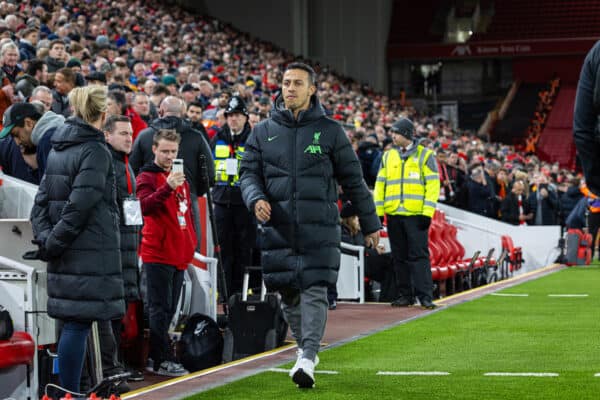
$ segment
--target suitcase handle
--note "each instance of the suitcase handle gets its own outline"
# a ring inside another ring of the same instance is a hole
[[[245,269],[243,278],[242,297],[242,301],[247,301],[248,290],[249,284],[249,277],[251,271],[257,271],[261,272],[262,277],[262,267],[256,266],[246,266]],[[263,279],[261,277],[261,289],[260,300],[262,303],[265,299],[266,293],[266,287]]]

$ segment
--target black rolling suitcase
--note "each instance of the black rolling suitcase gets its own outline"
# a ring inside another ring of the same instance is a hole
[[[282,345],[287,335],[288,326],[284,319],[279,297],[273,293],[266,293],[266,288],[261,278],[261,294],[247,298],[249,277],[251,271],[261,272],[261,267],[247,267],[244,276],[242,293],[236,293],[229,298],[228,332],[226,332],[226,342],[230,342],[226,347],[225,362],[229,358],[233,360],[238,359],[270,350]]]

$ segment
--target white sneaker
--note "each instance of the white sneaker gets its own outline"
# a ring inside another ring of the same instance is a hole
[[[189,372],[180,364],[175,362],[169,361],[163,361],[160,365],[159,369],[156,371],[154,371],[155,374],[165,376],[173,377],[177,377],[189,374]]]
[[[299,388],[313,388],[315,383],[314,374],[315,363],[313,361],[306,358],[302,358],[298,364],[298,368],[292,376],[292,380],[296,383]]]
[[[292,368],[289,373],[289,376],[292,377],[298,369],[301,360],[303,355],[303,350],[299,348],[296,350],[297,358],[295,365]],[[316,354],[314,362],[314,366],[316,369],[316,367],[320,362],[318,354],[317,356]]]

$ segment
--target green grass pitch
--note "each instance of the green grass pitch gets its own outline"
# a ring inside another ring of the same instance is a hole
[[[600,399],[600,377],[593,376],[600,372],[600,266],[567,269],[499,292],[505,294],[527,294],[527,297],[503,297],[488,295],[476,300],[445,309],[422,318],[333,349],[320,352],[321,362],[316,370],[338,371],[336,375],[315,374],[316,387],[310,391],[297,389],[287,374],[267,371],[188,398],[193,400],[206,399],[395,399],[428,400],[443,399]],[[443,376],[377,376],[378,371],[398,371],[449,372]],[[490,372],[517,373],[530,372],[559,374],[553,377],[529,377],[483,376]],[[556,294],[589,295],[585,297],[549,297]],[[292,363],[281,366],[289,369]]]

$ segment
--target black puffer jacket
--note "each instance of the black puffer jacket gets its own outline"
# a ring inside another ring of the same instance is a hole
[[[595,195],[600,195],[600,141],[600,121],[599,117],[600,111],[600,41],[598,41],[587,54],[583,63],[577,88],[574,111],[573,130],[575,144],[588,187]]]
[[[125,310],[123,282],[121,267],[119,230],[119,213],[116,201],[115,176],[111,155],[106,146],[103,133],[78,118],[70,118],[55,133],[52,140],[53,147],[47,161],[46,173],[40,184],[31,216],[35,239],[43,243],[50,258],[47,269],[48,304],[47,309],[50,316],[63,320],[110,320],[122,317]]]
[[[241,165],[241,188],[245,204],[253,212],[255,203],[262,198],[271,204],[271,220],[261,228],[262,265],[266,285],[272,289],[291,287],[303,289],[316,285],[336,284],[340,258],[340,230],[338,209],[336,203],[338,196],[338,183],[342,185],[344,192],[358,210],[362,230],[367,234],[377,231],[380,227],[373,200],[363,180],[360,164],[344,131],[338,123],[326,117],[323,109],[316,97],[312,96],[310,109],[300,113],[297,122],[291,112],[283,107],[282,96],[278,96],[270,119],[256,125],[246,144],[246,150]]]
[[[208,144],[204,138],[201,132],[192,129],[190,122],[175,116],[168,116],[153,121],[148,128],[141,131],[135,141],[130,158],[130,164],[136,174],[140,172],[141,167],[152,162],[154,158],[152,151],[153,136],[159,129],[175,129],[181,136],[181,142],[179,146],[178,158],[184,159],[184,171],[192,193],[198,196],[205,194],[208,188],[202,169],[202,161],[199,155],[203,155],[206,161],[210,187],[214,182],[214,163],[212,157],[212,153]]]
[[[138,249],[140,226],[125,225],[125,221],[123,215],[121,214],[119,227],[120,231],[120,240],[121,258],[126,302],[139,300],[139,289]],[[115,151],[110,145],[108,147],[113,157],[114,167],[116,177],[117,203],[121,212],[123,212],[122,207],[123,201],[129,198],[136,200],[136,181],[132,168],[128,164],[131,195],[128,188],[125,159],[125,153]]]

